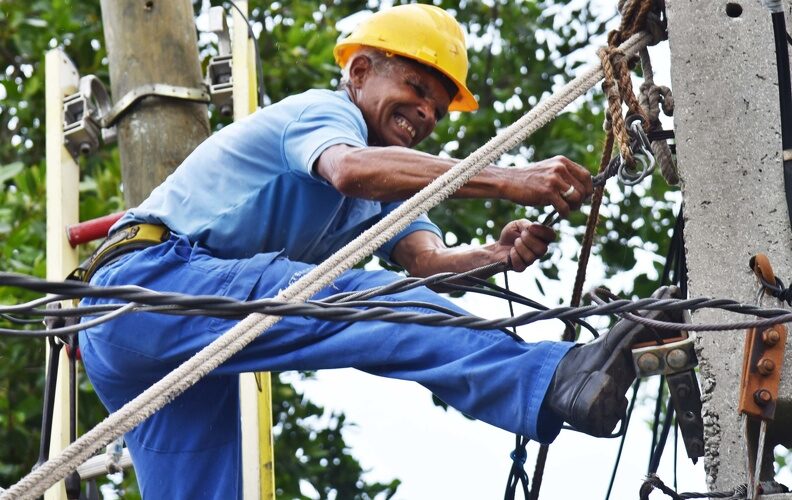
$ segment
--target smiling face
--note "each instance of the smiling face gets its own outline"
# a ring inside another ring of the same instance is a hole
[[[419,64],[397,57],[388,57],[385,63],[380,63],[366,55],[359,55],[352,60],[349,70],[349,83],[347,87],[353,101],[361,110],[368,128],[370,145],[414,147],[427,137],[434,129],[438,121],[445,116],[452,97],[449,91],[454,92],[437,72]]]

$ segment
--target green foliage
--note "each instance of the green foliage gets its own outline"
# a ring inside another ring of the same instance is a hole
[[[300,481],[308,481],[319,493],[321,498],[348,498],[352,499],[391,498],[398,487],[400,481],[394,480],[387,484],[377,483],[369,484],[359,478],[364,471],[352,455],[343,438],[342,430],[345,425],[354,425],[347,422],[343,414],[330,413],[309,401],[291,385],[284,383],[277,378],[273,378],[273,397],[276,405],[274,409],[277,417],[275,424],[276,441],[275,458],[277,497],[308,498],[298,494]]]

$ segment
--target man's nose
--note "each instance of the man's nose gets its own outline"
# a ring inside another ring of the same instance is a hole
[[[437,121],[436,117],[432,103],[427,100],[423,100],[418,106],[417,109],[419,117],[423,122],[428,124],[432,128],[436,125]]]

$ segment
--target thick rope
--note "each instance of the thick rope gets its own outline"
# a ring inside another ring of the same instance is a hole
[[[590,211],[587,221],[586,228],[581,245],[581,249],[573,291],[570,303],[570,307],[576,307],[580,305],[587,269],[597,225],[599,221],[599,213],[605,186],[596,186],[593,192]],[[538,500],[544,471],[549,450],[549,445],[542,444],[537,455],[532,482],[530,500]],[[602,173],[607,169],[610,162],[614,143],[614,132],[611,128],[607,133],[598,173]],[[574,341],[576,333],[574,327],[567,325],[562,337],[562,341]]]
[[[645,131],[650,127],[649,118],[636,98],[633,90],[627,54],[618,46],[626,38],[634,35],[638,30],[649,29],[652,33],[652,44],[659,42],[665,31],[663,27],[656,29],[660,23],[648,20],[650,15],[656,16],[652,11],[654,6],[651,0],[625,1],[619,2],[619,10],[622,15],[619,29],[611,31],[608,36],[608,46],[602,48],[598,51],[604,75],[603,89],[609,105],[606,114],[605,128],[608,133],[599,172],[604,172],[608,167],[615,136],[618,141],[620,153],[625,165],[629,168],[634,168],[635,160],[630,145],[630,139],[622,112],[622,106],[626,103],[630,112],[641,116]],[[585,274],[594,234],[599,217],[599,212],[604,186],[597,186],[592,199],[592,206],[586,229],[571,305],[577,306],[580,302]],[[530,500],[538,500],[549,447],[543,444],[539,450],[533,476]],[[565,342],[574,340],[575,332],[572,327],[567,327],[562,338]]]
[[[582,297],[588,263],[590,256],[596,229],[599,221],[599,214],[604,192],[604,186],[599,186],[594,188],[592,196],[590,211],[583,239],[581,243],[581,250],[576,277],[570,302],[571,306],[576,307],[580,305]],[[613,133],[608,133],[603,148],[599,172],[603,172],[607,169],[611,159],[611,153],[614,141],[614,137]],[[571,337],[565,333],[564,340],[574,340],[573,336]]]
[[[648,130],[650,125],[649,118],[644,111],[634,93],[632,84],[630,68],[627,58],[623,51],[616,47],[602,47],[598,52],[603,67],[605,78],[603,89],[607,97],[608,103],[605,126],[606,131],[612,129],[618,142],[620,153],[625,165],[630,169],[634,169],[635,161],[631,146],[631,138],[628,132],[622,110],[623,104],[627,106],[628,114],[640,116],[642,121],[644,130]]]
[[[639,53],[644,77],[644,82],[640,87],[639,103],[647,114],[649,122],[649,128],[647,132],[662,129],[659,117],[661,109],[668,116],[673,116],[674,104],[671,89],[665,86],[656,85],[654,81],[654,75],[648,50],[645,46]],[[665,140],[651,141],[651,148],[663,176],[669,185],[677,185],[680,181],[670,148]]]
[[[548,123],[569,104],[593,87],[604,75],[598,65],[592,65],[573,80],[419,192],[379,222],[278,295],[278,299],[300,302],[308,299],[362,259],[369,255],[420,215],[441,202],[504,153],[517,146],[534,132]],[[1,495],[0,499],[36,498],[112,440],[130,430],[175,398],[278,321],[279,317],[251,314],[206,347],[70,445],[58,455],[27,475]],[[633,55],[651,40],[650,34],[636,33],[619,47],[627,54]]]

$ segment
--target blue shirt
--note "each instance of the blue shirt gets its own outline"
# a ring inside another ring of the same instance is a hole
[[[361,112],[350,100],[345,91],[311,90],[289,97],[224,128],[202,143],[139,207],[131,209],[111,228],[110,232],[134,223],[160,223],[206,248],[217,258],[247,258],[257,253],[282,251],[292,260],[318,264],[399,206],[401,202],[387,203],[344,196],[313,171],[314,163],[323,151],[336,144],[367,147],[367,129]],[[441,236],[440,229],[423,215],[379,249],[377,256],[387,259],[400,239],[415,231],[428,230]]]

